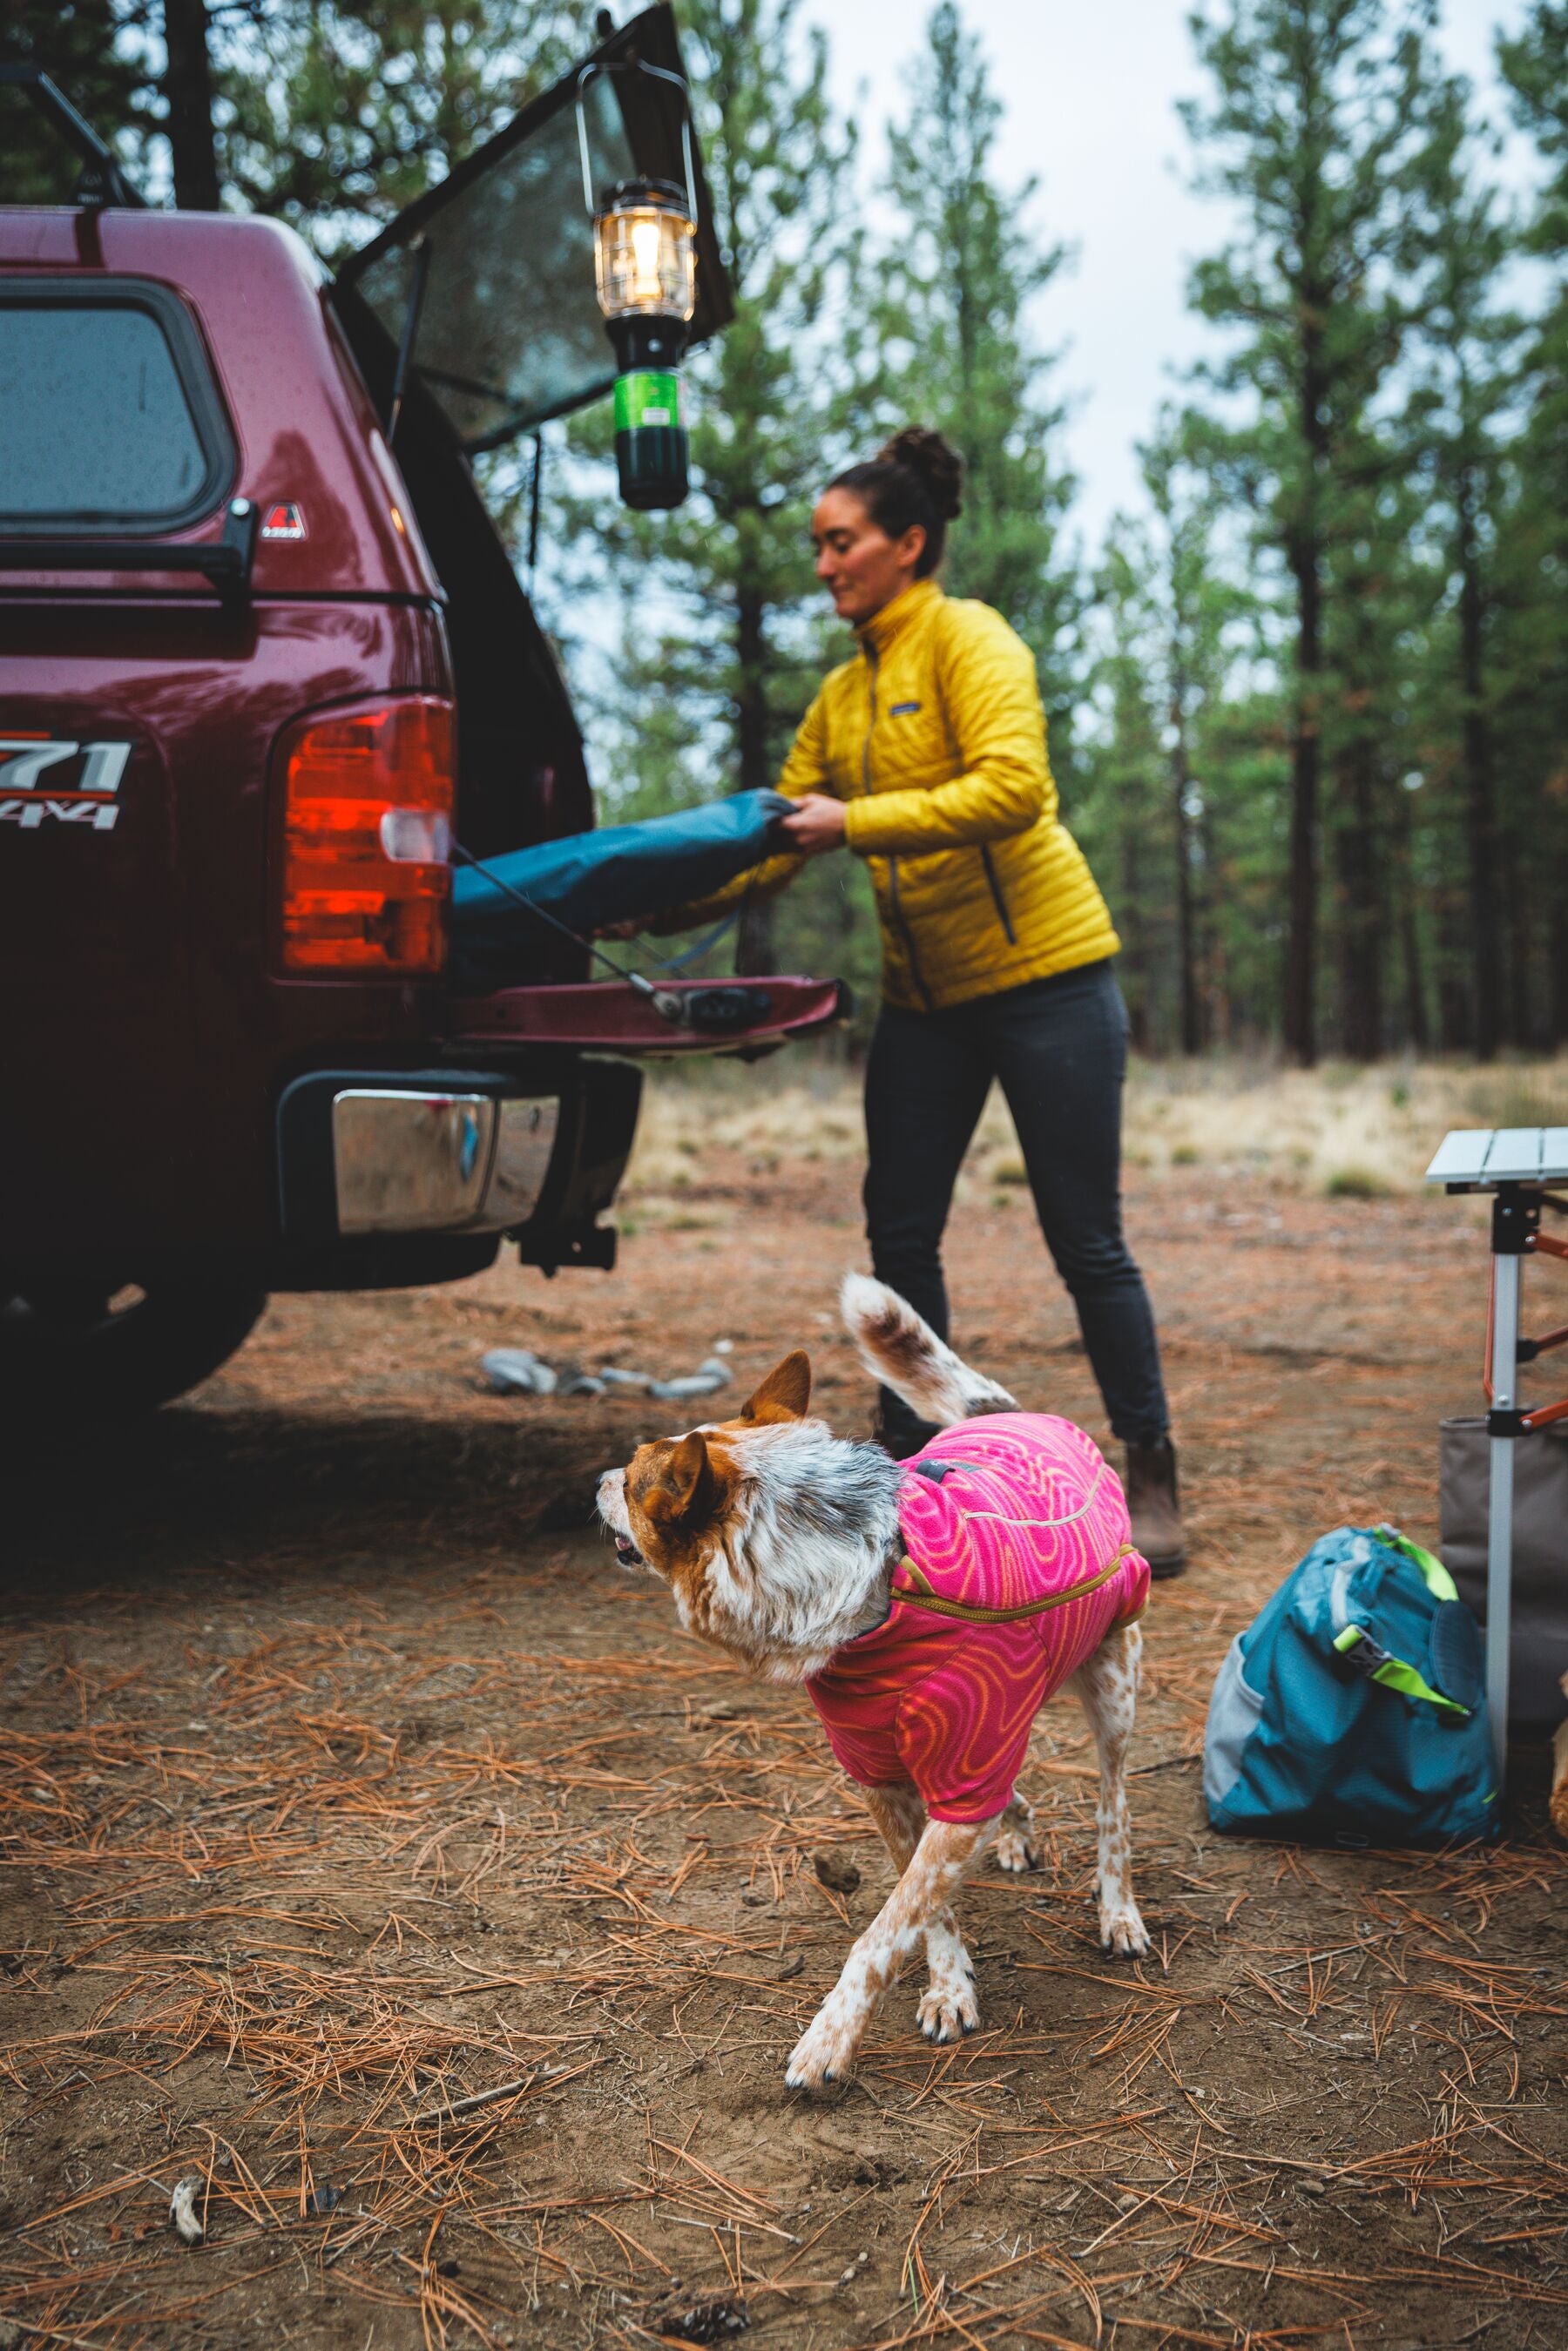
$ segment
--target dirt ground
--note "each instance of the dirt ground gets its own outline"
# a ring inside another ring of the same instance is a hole
[[[683,1638],[660,1592],[619,1572],[590,1519],[592,1476],[683,1416],[641,1401],[496,1399],[476,1380],[487,1346],[683,1371],[728,1339],[739,1392],[792,1344],[812,1349],[821,1406],[846,1431],[867,1426],[867,1390],[830,1317],[838,1270],[860,1258],[853,1156],[708,1149],[695,1108],[683,1186],[643,1186],[618,1272],[544,1281],[511,1264],[452,1290],[277,1301],[246,1349],[197,1395],[115,1444],[73,1432],[8,1471],[0,1834],[0,2344],[395,2351],[438,2344],[598,2346],[751,2338],[815,2351],[902,2345],[1546,2346],[1568,2345],[1563,1851],[1545,1833],[1543,1758],[1517,1755],[1505,1841],[1492,1853],[1432,1857],[1237,1846],[1207,1828],[1197,1760],[1211,1677],[1227,1644],[1317,1532],[1387,1517],[1435,1540],[1437,1419],[1473,1406],[1485,1300],[1477,1212],[1458,1201],[1311,1196],[1198,1166],[1131,1170],[1130,1224],[1156,1298],[1185,1463],[1194,1564],[1154,1599],[1134,1791],[1138,1889],[1158,1950],[1132,1970],[1103,1959],[1092,1934],[1092,1775],[1082,1719],[1060,1705],[1038,1725],[1029,1781],[1047,1835],[1044,1870],[1019,1885],[986,1871],[963,1905],[984,2007],[981,2032],[948,2052],[919,2040],[909,1981],[885,2001],[856,2083],[813,2104],[785,2095],[783,2061],[889,1876],[799,1694],[751,1686]],[[1026,1400],[1101,1426],[1099,1405],[1022,1195],[1003,1177],[972,1186],[948,1254],[962,1344]],[[184,2245],[166,2222],[171,2190],[193,2174],[205,2241]],[[848,1894],[819,1882],[816,1855],[859,1869]]]

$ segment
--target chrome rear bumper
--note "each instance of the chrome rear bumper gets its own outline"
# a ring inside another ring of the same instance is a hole
[[[278,1252],[269,1285],[275,1288],[384,1287],[452,1277],[473,1269],[503,1233],[516,1240],[523,1261],[545,1267],[612,1264],[615,1231],[598,1220],[611,1207],[633,1141],[642,1079],[634,1064],[556,1053],[532,1055],[514,1068],[377,1069],[352,1066],[307,1071],[284,1085],[276,1112]],[[444,1255],[453,1259],[452,1274],[429,1270]]]
[[[501,1232],[527,1222],[538,1206],[555,1145],[559,1113],[556,1098],[497,1099],[477,1092],[434,1093],[361,1085],[343,1087],[331,1101],[331,1141],[338,1231],[342,1235],[427,1232]]]

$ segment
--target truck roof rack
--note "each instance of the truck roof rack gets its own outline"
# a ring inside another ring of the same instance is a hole
[[[127,179],[114,153],[70,102],[47,70],[35,65],[0,64],[0,86],[18,89],[82,162],[74,200],[85,207],[146,208],[145,200]]]

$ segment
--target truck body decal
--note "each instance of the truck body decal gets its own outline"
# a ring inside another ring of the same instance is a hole
[[[14,822],[25,830],[37,830],[47,821],[84,824],[99,832],[113,831],[119,816],[118,789],[135,745],[122,740],[82,742],[28,734],[0,736],[0,822]],[[56,772],[79,758],[80,769],[73,784]]]

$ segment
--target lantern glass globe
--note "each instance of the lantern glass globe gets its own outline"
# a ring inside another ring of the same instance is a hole
[[[641,317],[660,317],[688,323],[695,308],[695,228],[683,207],[648,188],[617,193],[611,205],[595,218],[595,269],[598,300],[606,320]]]

